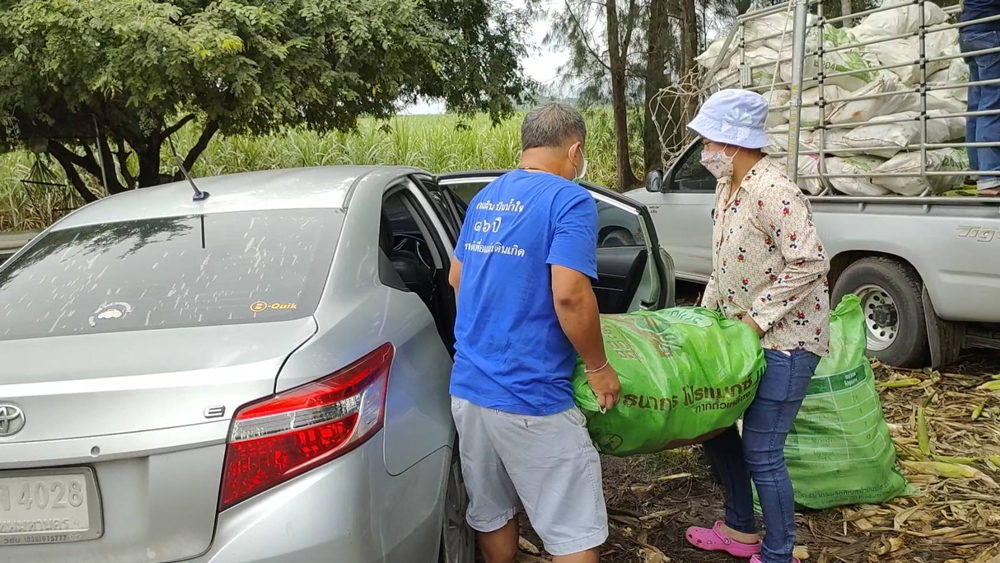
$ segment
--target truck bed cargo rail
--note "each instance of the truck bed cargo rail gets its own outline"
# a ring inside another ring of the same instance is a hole
[[[922,178],[925,187],[918,197],[930,199],[939,195],[932,189],[931,180],[948,183],[946,178],[998,174],[988,170],[934,169],[929,165],[928,151],[943,149],[964,149],[1000,146],[1000,141],[982,142],[930,139],[927,125],[937,120],[963,119],[1000,114],[1000,110],[974,110],[956,111],[929,107],[929,96],[936,93],[1000,84],[1000,79],[950,82],[929,82],[929,74],[949,67],[941,65],[955,60],[1000,52],[1000,47],[960,53],[951,46],[929,50],[928,41],[935,35],[981,23],[1000,21],[1000,15],[959,22],[952,21],[959,11],[958,5],[940,9],[929,0],[888,1],[881,6],[845,16],[824,18],[822,3],[815,0],[791,0],[785,3],[749,12],[738,17],[714,63],[710,65],[701,88],[708,93],[730,87],[746,88],[764,93],[778,89],[790,89],[789,102],[772,106],[771,111],[787,112],[788,125],[768,128],[769,136],[789,137],[778,150],[773,148],[767,152],[776,157],[786,157],[789,176],[796,180],[820,180],[823,196],[835,194],[828,180],[842,178]],[[919,139],[889,148],[920,155],[919,169],[897,172],[834,173],[828,170],[826,157],[846,157],[871,154],[881,146],[829,146],[829,134],[868,125],[886,125],[918,122]],[[827,44],[826,33],[834,30],[833,24],[845,24],[894,10],[908,10],[901,17],[920,18],[914,30],[859,40],[850,32],[846,43]],[[844,52],[875,54],[865,48],[892,41],[914,39],[918,50],[913,59],[901,61],[897,57],[885,64],[880,60],[874,65],[844,70],[827,66],[828,58]],[[864,121],[829,122],[828,110],[864,101],[877,102],[909,95],[906,108],[881,115],[912,111],[917,115],[905,118]],[[908,67],[912,69],[911,85],[898,76],[898,86],[887,90],[827,97],[827,87],[837,79],[878,76]],[[748,36],[748,27],[759,19],[785,13],[784,29],[775,33],[762,34],[757,30]],[[747,54],[751,47],[764,46],[769,40],[768,49],[776,52],[776,59],[762,62],[748,61]],[[800,173],[800,155],[818,158],[818,170],[811,174]],[[816,101],[803,101],[803,84],[820,89]],[[801,116],[807,109],[818,118],[807,124],[801,123]],[[929,9],[945,16],[944,21],[928,21]],[[802,133],[814,133],[811,143],[803,142]],[[817,69],[815,74],[806,75],[806,63]],[[765,73],[763,82],[753,77],[758,70]],[[725,69],[721,68],[728,61],[737,61]],[[791,64],[791,81],[786,77]]]

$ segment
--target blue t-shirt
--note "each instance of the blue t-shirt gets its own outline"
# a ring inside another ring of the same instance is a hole
[[[961,22],[992,16],[1000,15],[1000,0],[964,0],[963,9],[959,19]],[[976,32],[1000,30],[1000,20],[974,24],[961,28],[962,31],[974,31]]]
[[[450,393],[480,406],[523,415],[542,416],[561,412],[574,406],[571,378],[577,354],[558,323],[553,301],[550,265],[560,265],[596,279],[597,209],[593,197],[583,188],[553,174],[515,170],[502,176],[479,192],[469,205],[455,253],[462,266],[455,331],[456,351]]]

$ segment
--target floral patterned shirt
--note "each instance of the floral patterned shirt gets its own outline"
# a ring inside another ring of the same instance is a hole
[[[806,350],[821,356],[828,355],[829,287],[827,279],[829,260],[813,223],[810,202],[777,165],[765,157],[755,165],[744,178],[735,193],[731,194],[731,180],[719,182],[713,220],[713,271],[702,302],[705,307],[718,308],[727,318],[737,319],[748,313],[765,332],[761,343],[767,348],[778,350]]]

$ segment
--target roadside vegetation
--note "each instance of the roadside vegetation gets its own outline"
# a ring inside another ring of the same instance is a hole
[[[411,165],[435,172],[508,168],[516,166],[520,149],[520,125],[523,114],[516,114],[494,126],[486,113],[463,119],[456,115],[400,116],[387,120],[361,119],[355,132],[318,133],[301,127],[264,135],[215,136],[191,171],[197,177],[265,169],[312,166],[384,164]],[[53,161],[47,165],[62,186],[24,185],[21,180],[27,178],[36,159],[28,150],[0,154],[0,231],[18,231],[42,228],[84,202],[66,181],[61,167]],[[589,163],[587,179],[605,186],[613,186],[615,179],[615,144],[610,112],[604,109],[587,110],[588,132],[587,158]],[[174,136],[179,154],[184,154],[197,142],[197,129],[185,127]],[[172,171],[177,168],[169,151],[161,153],[162,170]],[[91,180],[90,191],[104,193],[99,184]],[[632,139],[637,148],[642,146],[638,130]],[[138,173],[138,162],[133,157],[128,164]]]

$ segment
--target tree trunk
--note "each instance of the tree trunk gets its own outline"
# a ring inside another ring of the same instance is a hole
[[[631,167],[628,131],[626,89],[626,62],[627,52],[623,52],[617,6],[616,0],[607,0],[607,31],[611,80],[612,106],[616,139],[617,185],[618,191],[624,191],[639,183]]]
[[[190,174],[196,161],[204,151],[215,134],[219,129],[219,123],[211,119],[206,125],[195,144],[190,150],[184,159],[183,164],[185,169]],[[174,181],[180,181],[184,179],[183,173],[178,169],[174,176]]]
[[[48,140],[48,151],[61,165],[70,183],[85,202],[90,203],[98,199],[87,187],[76,168],[76,166],[73,162],[73,157],[77,155],[60,143],[53,140]]]
[[[852,0],[841,0],[841,15],[846,16],[852,13]]]
[[[699,43],[695,0],[681,0],[681,9],[682,13],[681,24],[681,76],[690,79],[697,80],[695,57],[697,56]],[[682,119],[685,124],[694,118],[698,103],[697,99],[692,96],[684,97],[682,109]]]
[[[644,156],[644,165],[646,172],[662,169],[662,147],[655,121],[658,117],[662,123],[666,116],[662,113],[667,108],[661,108],[659,113],[654,116],[651,105],[656,96],[666,84],[667,41],[671,32],[669,17],[669,0],[651,0],[647,34],[648,42],[648,53],[646,69],[644,121],[643,126]]]
[[[136,150],[136,155],[139,163],[138,186],[140,188],[158,185],[173,178],[169,177],[163,178],[160,173],[160,155],[161,143],[159,138],[149,138],[141,150]]]

